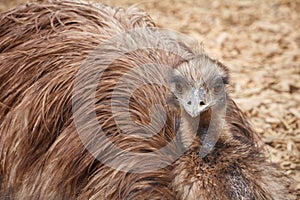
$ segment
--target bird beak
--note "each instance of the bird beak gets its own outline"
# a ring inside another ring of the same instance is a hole
[[[189,95],[188,95],[189,97],[187,101],[188,102],[183,102],[183,106],[185,110],[190,116],[194,118],[198,116],[203,112],[207,110],[210,106],[207,103],[205,99],[205,92],[203,89],[197,90],[193,88],[192,88]]]

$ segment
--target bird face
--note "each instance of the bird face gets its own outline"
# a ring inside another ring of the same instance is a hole
[[[171,76],[170,81],[171,89],[183,111],[184,111],[193,118],[198,117],[202,113],[206,111],[214,106],[219,106],[224,103],[226,96],[225,84],[227,84],[228,78],[227,72],[225,66],[220,66],[219,67],[220,63],[216,62],[205,56],[201,56],[182,64],[175,69]]]

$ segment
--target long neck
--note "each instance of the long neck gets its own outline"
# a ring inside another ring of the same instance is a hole
[[[199,124],[200,116],[193,118],[183,109],[181,111],[181,119],[180,130],[181,138],[185,148],[188,148],[193,142],[197,136],[197,132]]]

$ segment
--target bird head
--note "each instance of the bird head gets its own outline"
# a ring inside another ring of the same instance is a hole
[[[176,98],[182,110],[187,113],[190,117],[194,118],[198,116],[207,111],[213,107],[217,108],[219,106],[224,105],[226,98],[226,84],[228,84],[228,71],[226,67],[220,63],[211,59],[207,55],[202,55],[194,58],[180,65],[175,69],[172,72],[170,76],[170,88],[172,92]]]

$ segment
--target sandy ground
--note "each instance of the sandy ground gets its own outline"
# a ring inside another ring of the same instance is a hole
[[[272,162],[277,163],[282,171],[295,180],[290,187],[290,192],[297,195],[300,200],[300,1],[290,0],[278,0],[252,1],[248,0],[240,1],[225,1],[189,0],[185,1],[167,0],[138,1],[132,0],[115,1],[103,0],[103,2],[109,5],[127,7],[134,4],[138,7],[148,12],[156,23],[161,27],[171,29],[190,36],[203,43],[206,51],[211,57],[218,59],[228,66],[231,72],[231,93],[233,97],[249,118],[255,128],[261,136],[263,141],[266,145],[266,152]],[[4,11],[25,0],[0,0],[0,11]]]

